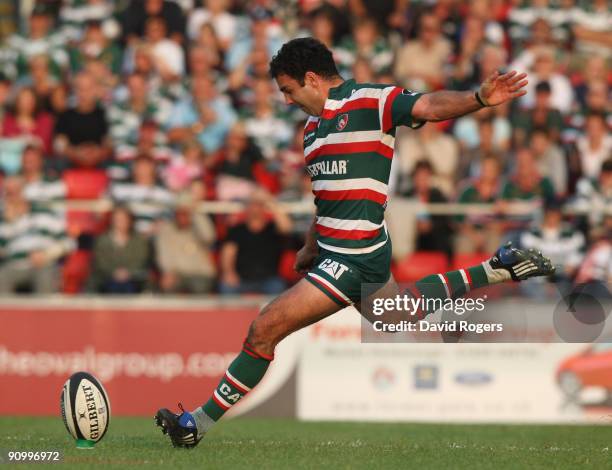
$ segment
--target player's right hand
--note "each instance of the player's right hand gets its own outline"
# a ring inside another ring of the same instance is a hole
[[[294,266],[294,270],[299,273],[304,274],[309,271],[313,264],[318,254],[318,250],[313,250],[306,245],[297,252],[296,259]]]

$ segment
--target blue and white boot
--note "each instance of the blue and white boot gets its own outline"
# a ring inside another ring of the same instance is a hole
[[[544,276],[548,276],[554,274],[555,268],[549,259],[542,255],[542,253],[533,249],[524,250],[511,247],[513,243],[509,242],[497,250],[491,259],[483,263],[485,270],[490,281],[506,281],[511,279],[515,281],[522,281],[533,277]]]
[[[195,447],[204,436],[198,433],[196,425],[196,421],[191,413],[185,411],[181,403],[178,404],[181,414],[176,414],[165,408],[158,410],[155,416],[155,422],[157,426],[161,427],[162,433],[168,435],[174,447],[191,448]]]

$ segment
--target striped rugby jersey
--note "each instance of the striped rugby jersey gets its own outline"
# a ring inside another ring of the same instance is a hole
[[[75,248],[73,240],[68,237],[64,213],[49,210],[42,207],[32,206],[31,211],[10,222],[0,216],[0,264],[19,262],[26,263],[29,255],[35,251],[54,251],[59,255],[67,253]]]
[[[412,107],[421,94],[390,85],[368,84],[358,84],[353,80],[348,80],[330,91],[321,116],[310,116],[306,124],[304,138],[304,152],[307,171],[311,177],[317,211],[315,225],[319,246],[330,251],[349,254],[359,254],[372,252],[386,243],[389,237],[383,220],[388,196],[388,184],[394,150],[395,132],[397,126],[404,125],[417,129],[424,123],[414,123],[411,116]]]

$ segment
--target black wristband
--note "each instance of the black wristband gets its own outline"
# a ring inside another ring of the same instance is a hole
[[[475,98],[479,104],[483,107],[487,107],[488,105],[483,101],[479,95],[478,91],[476,91],[475,94]]]

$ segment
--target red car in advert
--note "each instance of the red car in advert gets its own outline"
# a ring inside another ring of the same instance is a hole
[[[557,382],[562,390],[568,397],[575,398],[581,390],[587,387],[600,387],[606,389],[610,395],[612,392],[612,343],[595,343],[580,353],[569,357],[562,362],[559,367],[556,374]]]

